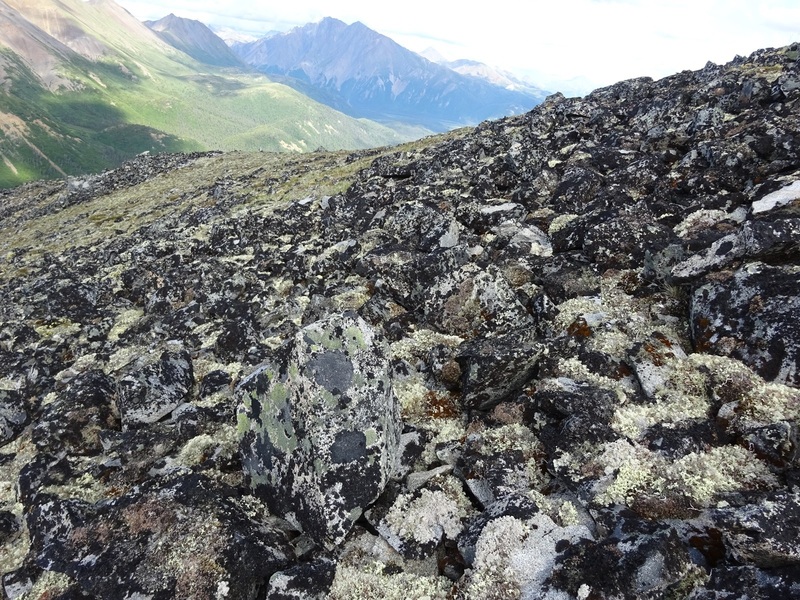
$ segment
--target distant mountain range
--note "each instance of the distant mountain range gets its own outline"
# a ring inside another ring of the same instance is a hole
[[[51,178],[102,170],[144,151],[179,151],[217,149],[312,151],[317,148],[354,148],[393,144],[419,135],[419,131],[405,136],[374,122],[354,119],[272,81],[248,67],[239,68],[214,66],[234,62],[203,25],[170,18],[157,34],[111,0],[0,0],[0,187],[9,187],[32,179]],[[173,47],[179,40],[170,34],[178,29],[193,42],[182,51]]]
[[[201,22],[170,15],[143,24],[112,0],[0,0],[0,188],[35,179],[60,177],[102,170],[144,151],[249,150],[304,151],[391,145],[430,133],[529,110],[547,94],[473,61],[438,65],[359,23],[349,25],[332,18],[250,42],[230,30],[224,33],[231,46]]]
[[[405,122],[440,131],[457,126],[474,124],[483,120],[527,111],[543,100],[548,93],[530,86],[509,86],[509,80],[491,81],[488,67],[469,61],[452,66],[437,64],[403,47],[359,22],[348,25],[332,17],[297,28],[286,33],[269,36],[254,42],[234,44],[232,49],[242,61],[294,88],[351,116],[364,117],[386,123]]]

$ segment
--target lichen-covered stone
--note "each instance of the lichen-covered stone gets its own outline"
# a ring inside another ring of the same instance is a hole
[[[749,504],[741,507],[716,510],[713,517],[715,523],[723,533],[723,539],[726,546],[733,556],[743,564],[751,564],[763,568],[769,568],[800,565],[800,493],[796,488],[790,492],[779,492],[762,499],[758,504]]]
[[[166,416],[189,398],[194,382],[192,359],[186,350],[163,352],[157,361],[150,362],[146,359],[141,359],[128,368],[117,384],[117,404],[123,426],[132,427],[156,422]]]
[[[246,507],[240,503],[235,490],[218,485],[199,475],[179,475],[164,481],[155,480],[112,501],[94,505],[78,500],[47,499],[38,504],[27,516],[36,563],[44,569],[68,574],[87,592],[103,600],[124,597],[179,598],[253,598],[268,577],[288,564],[291,551],[284,533],[265,521],[250,516]]]
[[[484,410],[490,409],[508,397],[516,395],[533,377],[543,349],[536,339],[535,332],[531,327],[492,337],[482,337],[460,346],[456,358],[461,375],[460,379],[461,397],[464,406],[471,409]]]
[[[23,394],[17,390],[8,390],[0,389],[0,445],[12,440],[23,430],[28,421],[29,417],[24,404]]]
[[[798,595],[796,527],[800,401],[796,366],[799,224],[796,193],[800,174],[800,47],[795,44],[655,81],[642,77],[597,90],[583,98],[550,97],[533,111],[394,148],[301,155],[242,153],[139,157],[114,171],[70,181],[40,182],[0,193],[0,571],[9,598],[190,597],[472,598],[515,597],[551,599],[793,597]]]
[[[402,427],[399,418],[399,408],[392,386],[386,346],[379,334],[362,319],[350,313],[331,317],[304,327],[282,348],[276,361],[261,368],[243,382],[239,388],[243,462],[255,492],[265,499],[271,510],[326,545],[339,544],[370,502],[376,499],[394,472]]]
[[[694,291],[691,302],[691,319],[693,340],[696,350],[740,359],[766,379],[796,385],[800,385],[800,300],[796,294],[800,283],[800,267],[794,265],[774,266],[763,263],[750,263],[733,272],[703,284]]]

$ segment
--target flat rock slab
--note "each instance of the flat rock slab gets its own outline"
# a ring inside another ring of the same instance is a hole
[[[347,313],[313,323],[302,329],[282,347],[274,361],[260,368],[240,386],[239,428],[244,432],[241,448],[244,466],[256,494],[265,500],[273,513],[284,518],[319,542],[331,547],[341,542],[366,507],[378,497],[395,469],[402,427],[397,399],[392,389],[387,352],[383,339],[360,317]]]

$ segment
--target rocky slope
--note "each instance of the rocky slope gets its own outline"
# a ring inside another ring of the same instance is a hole
[[[7,598],[693,598],[787,598],[800,596],[800,495],[798,471],[800,272],[800,53],[797,44],[657,81],[632,79],[576,100],[554,95],[530,113],[395,149],[291,158],[259,153],[144,156],[100,176],[24,186],[2,196],[0,300],[0,566]]]

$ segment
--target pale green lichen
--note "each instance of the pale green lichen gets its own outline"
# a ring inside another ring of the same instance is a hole
[[[230,459],[238,450],[239,436],[235,427],[228,425],[222,425],[212,435],[202,434],[191,439],[181,448],[176,460],[179,465],[191,467],[199,464],[208,458],[217,457],[224,459]]]
[[[125,346],[113,353],[109,358],[107,363],[104,368],[104,372],[110,375],[124,368],[142,356],[148,353],[147,349],[143,347],[133,346]]]
[[[0,573],[8,573],[21,567],[30,547],[30,539],[23,515],[23,506],[17,497],[16,483],[22,469],[33,461],[36,456],[36,448],[31,439],[31,429],[29,428],[19,437],[3,446],[0,463],[0,510],[8,511],[14,514],[23,526],[21,532],[0,546]]]
[[[739,446],[723,446],[712,448],[708,453],[691,453],[676,461],[668,471],[669,482],[667,486],[669,490],[687,495],[696,505],[707,506],[719,494],[741,490],[772,488],[778,486],[778,481],[763,462],[748,450]]]
[[[559,215],[554,219],[550,223],[550,227],[547,228],[547,233],[551,235],[570,224],[573,221],[578,218],[578,215],[568,214],[563,215]]]
[[[618,381],[597,373],[591,370],[577,358],[558,359],[558,371],[559,375],[573,379],[577,381],[589,383],[599,388],[613,390],[616,394],[621,402],[626,402],[630,394],[634,391],[631,387],[623,385]]]
[[[390,345],[391,358],[395,360],[403,360],[413,365],[426,358],[428,352],[437,345],[443,345],[451,348],[455,348],[463,342],[463,338],[453,335],[447,335],[423,328],[414,330],[409,336],[404,337]]]
[[[637,494],[643,490],[661,490],[665,483],[664,478],[658,476],[659,471],[663,471],[666,467],[666,461],[658,455],[637,444],[626,440],[620,439],[613,442],[604,444],[601,452],[594,462],[602,471],[605,475],[600,484],[602,490],[595,496],[595,501],[601,504],[632,504]]]
[[[44,493],[52,494],[61,498],[71,498],[83,500],[92,504],[107,498],[108,488],[104,485],[88,472],[84,472],[81,476],[62,484],[56,484],[42,487],[40,491]]]
[[[400,494],[385,517],[384,522],[394,534],[403,539],[410,539],[420,544],[436,543],[443,538],[455,540],[462,530],[464,521],[472,510],[471,503],[465,494],[461,483],[449,474],[436,479],[438,489],[422,489],[418,494],[408,493]]]
[[[713,209],[703,209],[691,213],[685,217],[683,221],[674,227],[673,230],[678,236],[684,238],[691,234],[711,227],[717,223],[730,217],[725,211]]]
[[[123,334],[141,320],[145,313],[140,309],[129,309],[118,314],[114,324],[108,334],[108,341],[113,342],[117,342],[122,334]]]
[[[459,418],[450,418],[433,420],[425,426],[419,424],[420,428],[430,431],[433,435],[432,439],[427,443],[420,459],[420,464],[427,466],[440,460],[437,455],[436,446],[450,442],[460,442],[464,440],[466,426],[465,417]]]
[[[616,410],[612,425],[615,430],[631,439],[639,439],[649,427],[658,424],[676,424],[684,421],[708,418],[712,402],[735,403],[736,408],[732,411],[736,418],[752,425],[773,423],[781,421],[794,421],[800,418],[800,390],[778,383],[766,382],[748,367],[736,359],[699,353],[694,353],[684,358],[678,357],[664,358],[661,367],[665,372],[664,383],[656,392],[652,402],[645,404],[627,403]]]
[[[768,423],[800,420],[800,390],[780,383],[767,382],[738,360],[732,358],[698,353],[689,357],[690,362],[698,369],[707,371],[712,392],[717,398],[726,403],[738,403],[736,411],[738,417],[751,424]]]
[[[574,502],[564,497],[551,494],[546,495],[535,489],[531,489],[526,492],[526,496],[530,498],[540,510],[560,526],[565,527],[583,524],[586,519],[582,518],[582,514]]]
[[[483,444],[483,453],[490,454],[504,452],[517,451],[521,453],[521,458],[524,465],[525,486],[534,489],[542,488],[549,482],[549,478],[545,473],[540,463],[545,452],[537,436],[527,427],[519,423],[513,423],[498,427],[486,429],[481,432],[481,440]]]
[[[213,349],[221,332],[219,329],[219,323],[215,321],[204,323],[196,327],[192,330],[192,334],[202,341],[200,346],[204,350],[209,350]]]
[[[698,507],[710,506],[715,498],[722,494],[739,490],[768,489],[777,486],[777,480],[764,463],[748,450],[739,446],[727,446],[715,447],[706,452],[694,452],[672,462],[657,453],[651,452],[638,444],[623,440],[605,444],[595,463],[607,474],[600,481],[595,501],[601,504],[633,504],[641,493],[654,497],[683,499],[693,506]]]
[[[541,598],[541,585],[553,570],[558,553],[555,546],[563,540],[574,542],[579,539],[592,537],[588,529],[580,525],[561,527],[545,514],[539,513],[524,522],[508,515],[491,521],[483,529],[476,545],[475,558],[472,569],[467,571],[460,585],[465,598],[474,599]]]
[[[447,600],[452,583],[444,577],[421,576],[404,572],[389,574],[383,574],[383,564],[373,563],[369,566],[355,567],[339,565],[331,588],[327,597],[331,600],[351,600],[355,598],[362,600],[408,600],[412,598],[416,600]]]
[[[20,377],[16,379],[8,378],[0,378],[0,390],[9,391],[17,391],[22,389],[25,384],[25,377]]]
[[[67,575],[53,571],[43,571],[41,575],[36,581],[31,589],[18,598],[18,600],[41,600],[47,598],[54,598],[65,592],[73,584],[73,580]]]
[[[406,422],[416,426],[435,430],[440,419],[449,417],[457,411],[456,406],[457,401],[449,391],[429,388],[421,374],[414,372],[410,376],[394,378],[393,389],[400,405],[402,419]]]
[[[33,328],[40,337],[47,339],[51,339],[55,341],[61,341],[66,338],[74,335],[80,332],[82,326],[78,323],[74,323],[67,319],[57,319],[59,320],[43,323],[34,323]]]
[[[472,599],[484,598],[487,600],[520,598],[522,583],[511,563],[513,554],[520,552],[531,531],[525,523],[513,517],[505,516],[491,521],[486,525],[478,540],[473,567],[466,577],[465,597]]]
[[[707,390],[708,384],[708,374],[698,369],[692,358],[661,358],[666,375],[663,384],[655,392],[655,396],[651,402],[644,404],[629,403],[617,408],[612,424],[613,429],[632,439],[639,439],[649,427],[658,424],[672,424],[684,421],[709,417],[710,401]]]

